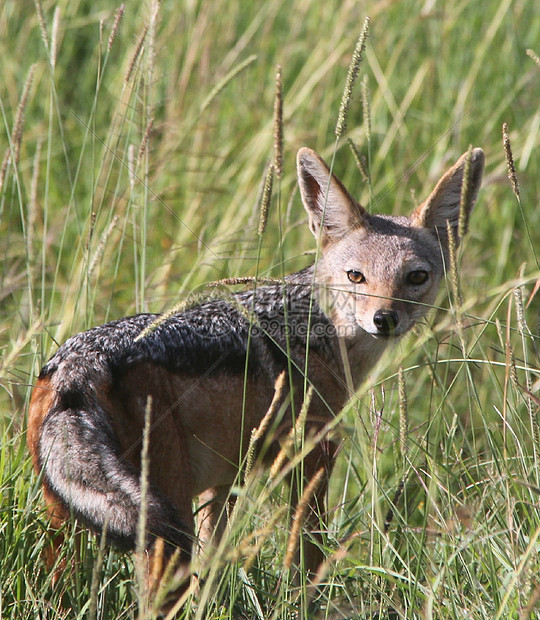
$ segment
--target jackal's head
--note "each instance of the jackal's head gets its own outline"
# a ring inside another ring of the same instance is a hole
[[[480,185],[484,163],[483,151],[477,148],[465,154],[441,178],[428,198],[408,217],[392,217],[371,214],[354,200],[340,181],[314,151],[303,147],[298,154],[298,174],[302,199],[309,216],[310,228],[320,246],[320,257],[317,263],[315,281],[320,287],[322,304],[332,319],[339,333],[345,337],[357,338],[363,331],[380,338],[402,335],[424,316],[435,299],[439,283],[448,266],[450,235],[457,248],[459,221],[467,221],[476,199]]]

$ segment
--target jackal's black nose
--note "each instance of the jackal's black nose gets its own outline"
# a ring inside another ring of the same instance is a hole
[[[397,326],[398,322],[398,316],[396,312],[389,310],[384,309],[380,309],[374,314],[373,320],[378,332],[382,335],[391,335],[395,330]]]

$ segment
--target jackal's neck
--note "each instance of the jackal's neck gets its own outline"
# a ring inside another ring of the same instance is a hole
[[[314,278],[316,277],[315,265],[311,265],[299,271],[285,276],[284,281],[287,285],[296,285],[309,287],[313,288],[315,284]]]

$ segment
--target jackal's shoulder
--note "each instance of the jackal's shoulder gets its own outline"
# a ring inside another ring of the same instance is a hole
[[[118,372],[140,362],[150,362],[173,371],[182,371],[190,373],[226,369],[235,370],[241,359],[245,358],[248,330],[247,323],[233,306],[221,300],[205,303],[180,313],[165,317],[155,314],[145,313],[119,319],[77,334],[68,339],[58,350],[41,372],[42,376],[66,368],[73,375],[77,368],[97,374]]]
[[[138,363],[149,362],[166,368],[171,371],[198,374],[240,373],[244,371],[248,349],[250,350],[249,362],[251,371],[278,372],[286,363],[286,355],[300,358],[304,355],[310,331],[310,346],[312,351],[329,349],[327,335],[329,322],[312,297],[311,288],[303,283],[289,282],[266,286],[224,297],[206,300],[172,315],[141,314],[116,320],[75,335],[65,342],[42,370],[42,377],[62,369],[74,376],[75,372],[118,373]]]

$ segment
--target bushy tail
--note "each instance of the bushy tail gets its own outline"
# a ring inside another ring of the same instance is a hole
[[[125,550],[135,549],[141,501],[140,474],[132,464],[121,458],[121,450],[112,428],[99,404],[95,402],[84,410],[77,407],[67,408],[58,405],[50,411],[43,422],[39,444],[39,457],[45,482],[52,491],[79,520],[97,532],[106,532],[107,539],[114,545]],[[146,498],[147,521],[147,548],[158,536],[165,541],[165,551],[169,557],[174,550],[179,548],[183,559],[188,560],[191,553],[190,529],[181,522],[175,507],[156,487],[150,484]]]

